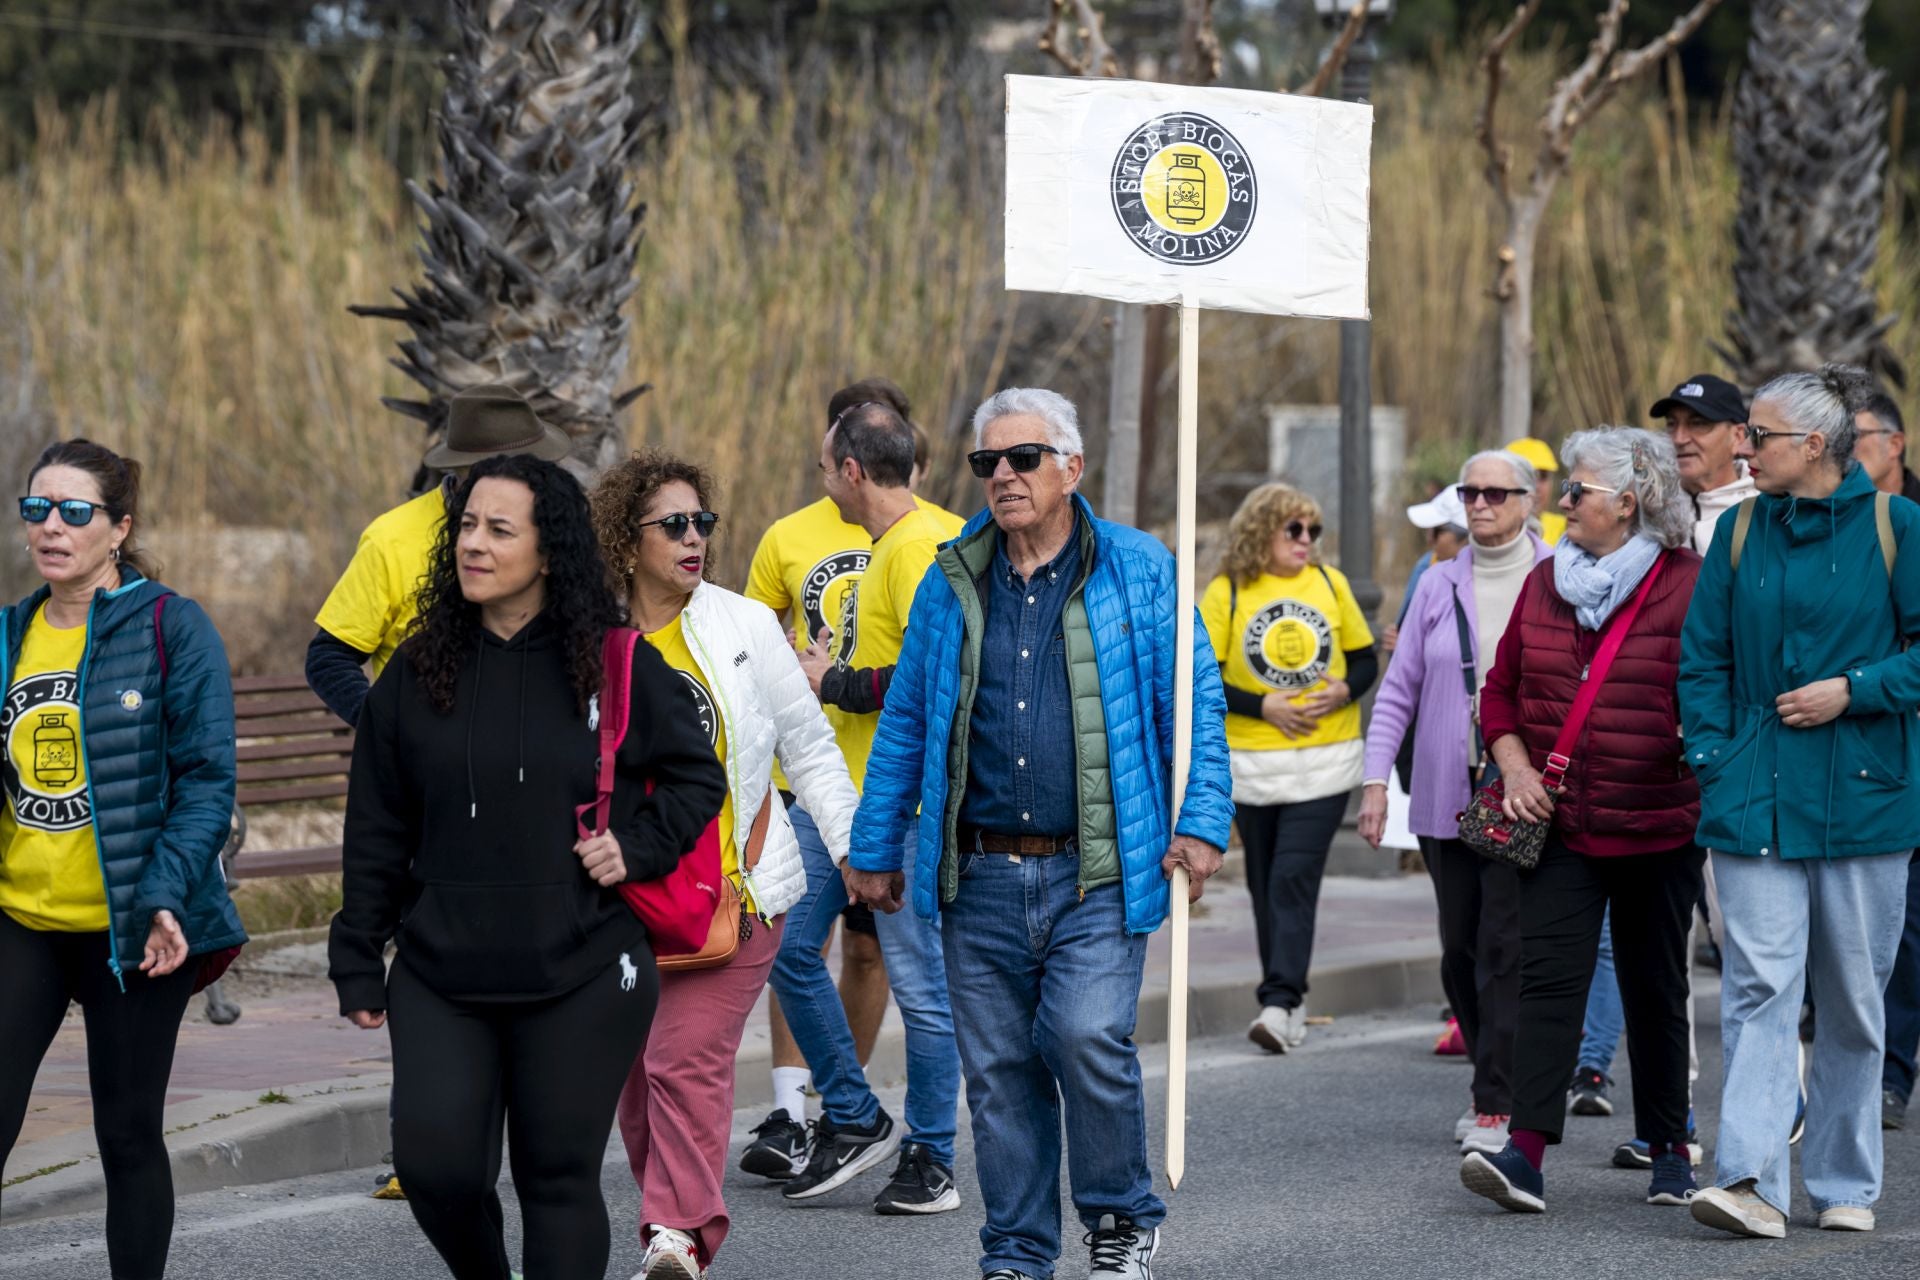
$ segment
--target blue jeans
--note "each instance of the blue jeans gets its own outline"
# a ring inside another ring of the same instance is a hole
[[[1144,1087],[1133,1037],[1148,938],[1127,933],[1122,887],[1115,882],[1078,895],[1079,857],[1071,851],[1033,858],[963,851],[958,896],[944,911],[945,955],[967,1086],[986,1223],[981,1232],[983,1273],[1005,1267],[1048,1280],[1061,1250],[1060,1164],[1063,1102],[1072,1197],[1083,1226],[1092,1231],[1104,1213],[1126,1216],[1142,1227],[1155,1227],[1165,1218],[1165,1205],[1153,1192],[1147,1149]]]
[[[1724,926],[1722,1013],[1725,1072],[1717,1151],[1716,1184],[1723,1187],[1754,1178],[1760,1196],[1782,1213],[1790,1209],[1790,1136],[1798,1091],[1799,1017],[1808,982],[1819,1013],[1819,1029],[1810,1053],[1802,1176],[1814,1208],[1873,1205],[1882,1191],[1883,1161],[1879,1089],[1885,1049],[1883,999],[1905,916],[1909,851],[1898,854],[1791,860],[1712,853]]]
[[[1620,1039],[1624,1031],[1625,1016],[1614,963],[1610,907],[1603,921],[1598,943],[1597,960],[1585,1010],[1582,1039],[1577,1065],[1592,1068],[1610,1076]]]
[[[797,806],[789,810],[807,872],[807,895],[787,914],[784,937],[770,977],[793,1037],[811,1069],[826,1118],[837,1126],[863,1128],[873,1124],[881,1108],[863,1073],[842,1001],[821,953],[848,900],[841,873],[831,859],[809,813]],[[906,1133],[909,1139],[925,1146],[935,1161],[953,1167],[960,1068],[938,929],[912,911],[913,834],[909,828],[907,905],[895,914],[875,913],[876,929],[893,997],[904,1022],[907,1069]]]
[[[1920,862],[1919,852],[1910,863],[1903,936],[1885,997],[1886,1051],[1883,1086],[1903,1099],[1910,1099],[1916,1082],[1917,1059],[1920,1055],[1920,875],[1913,871]]]

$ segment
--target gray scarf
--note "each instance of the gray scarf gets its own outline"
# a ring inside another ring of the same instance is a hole
[[[1582,628],[1598,632],[1619,606],[1638,588],[1663,549],[1658,542],[1642,532],[1605,557],[1596,557],[1575,544],[1571,539],[1563,538],[1554,549],[1554,579],[1557,592],[1574,610]]]

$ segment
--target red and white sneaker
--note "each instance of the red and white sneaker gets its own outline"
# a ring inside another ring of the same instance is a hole
[[[652,1230],[641,1269],[632,1280],[703,1280],[703,1272],[698,1262],[696,1247],[691,1236],[679,1230],[655,1225]]]

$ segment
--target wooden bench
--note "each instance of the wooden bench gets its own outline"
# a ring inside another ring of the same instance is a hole
[[[338,844],[253,852],[245,849],[245,810],[270,806],[339,799],[347,795],[347,777],[354,741],[352,729],[328,711],[301,675],[241,677],[234,680],[237,751],[237,805],[242,814],[240,845],[231,873],[238,879],[339,872],[342,849]]]

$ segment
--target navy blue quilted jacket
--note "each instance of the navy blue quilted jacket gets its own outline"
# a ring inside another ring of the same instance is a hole
[[[1097,519],[1083,496],[1073,498],[1094,540],[1083,596],[1097,667],[1105,744],[1101,802],[1111,807],[1129,933],[1152,933],[1167,918],[1170,891],[1160,863],[1175,832],[1225,849],[1233,810],[1221,680],[1204,627],[1196,623],[1191,770],[1176,829],[1171,821],[1177,578],[1174,557],[1155,538],[1138,530]],[[986,529],[990,516],[983,510],[944,549],[921,583],[870,754],[849,864],[866,872],[899,870],[907,827],[917,821],[914,909],[937,919],[942,896],[942,864],[965,783],[962,743],[963,655],[967,642],[965,611],[947,572],[957,546]]]
[[[120,588],[96,592],[89,612],[87,646],[78,678],[82,748],[114,942],[112,965],[117,978],[124,968],[138,968],[155,911],[169,909],[179,921],[193,956],[238,945],[247,941],[218,860],[230,830],[236,770],[232,687],[224,644],[210,619],[197,604],[123,567]],[[9,609],[0,609],[0,691],[10,686],[27,627],[51,591],[45,586]],[[164,680],[154,629],[155,605],[162,596],[170,596],[161,613],[167,663]]]

